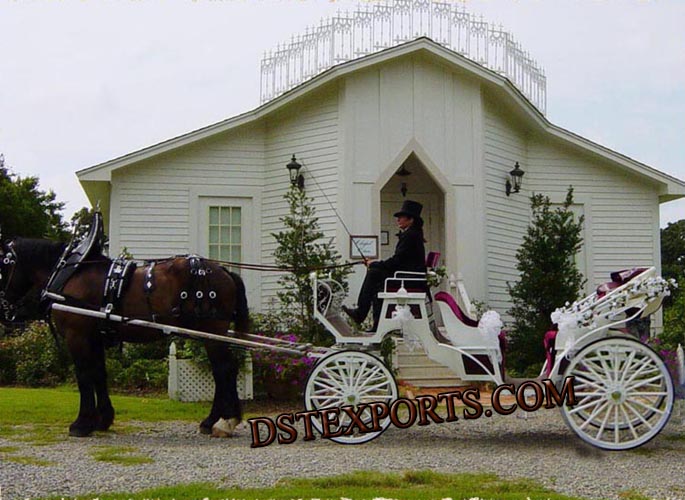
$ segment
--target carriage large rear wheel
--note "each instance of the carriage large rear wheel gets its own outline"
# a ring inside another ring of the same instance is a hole
[[[357,351],[341,351],[329,355],[320,360],[314,368],[307,381],[304,398],[306,409],[310,411],[336,407],[350,406],[357,407],[365,403],[382,402],[390,406],[398,396],[397,384],[391,372],[382,361],[372,355]],[[359,432],[359,427],[354,427],[354,432],[349,435],[344,435],[329,438],[336,442],[346,444],[358,444],[370,441],[382,433],[390,424],[390,417],[385,417],[378,422],[377,430],[369,432]],[[330,430],[347,429],[353,420],[342,411],[339,416],[339,428]],[[367,408],[361,414],[361,419],[367,428],[373,428],[371,411]],[[312,422],[317,430],[322,433],[322,422],[317,418],[313,418]]]
[[[643,445],[659,433],[669,420],[673,408],[674,394],[672,379],[664,362],[651,348],[633,339],[620,337],[612,337],[596,341],[581,349],[571,361],[564,375],[576,377],[574,387],[577,404],[572,407],[562,406],[561,411],[564,419],[571,429],[587,443],[607,450],[626,450]]]

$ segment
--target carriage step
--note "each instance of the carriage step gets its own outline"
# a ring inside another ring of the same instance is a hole
[[[404,379],[419,379],[417,378],[426,379],[456,379],[457,377],[455,373],[444,367],[437,368],[425,367],[410,367],[400,366],[398,372],[398,377]]]
[[[427,357],[423,349],[419,348],[414,350],[409,350],[403,342],[397,342],[396,348],[394,354],[394,366],[397,370],[397,378],[409,384],[419,387],[429,387],[433,388],[448,387],[463,385],[463,382],[455,375],[453,371]]]
[[[437,379],[433,377],[413,377],[409,378],[397,377],[401,381],[416,387],[430,388],[453,387],[463,386],[464,382],[455,377],[449,378],[444,378]]]

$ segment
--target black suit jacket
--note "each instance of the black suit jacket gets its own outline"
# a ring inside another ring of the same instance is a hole
[[[426,272],[425,260],[426,260],[424,243],[422,231],[411,226],[405,231],[400,233],[398,242],[393,256],[386,260],[373,262],[370,266],[372,268],[381,269],[390,275],[398,271],[407,271]]]

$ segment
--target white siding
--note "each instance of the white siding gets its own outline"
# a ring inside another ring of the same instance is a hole
[[[589,248],[591,263],[586,277],[591,288],[609,280],[609,273],[626,267],[659,265],[658,243],[655,239],[654,227],[658,222],[658,203],[657,188],[651,183],[625,173],[598,160],[569,151],[562,147],[535,141],[529,145],[529,164],[530,176],[526,173],[526,187],[533,191],[550,193],[560,202],[570,184],[574,186],[574,199],[585,203],[586,225],[586,238]]]
[[[452,270],[461,272],[473,291],[481,297],[485,290],[485,267],[480,261],[474,263],[473,256],[484,253],[484,235],[481,222],[474,214],[482,214],[482,183],[480,166],[482,157],[480,91],[477,82],[462,73],[458,74],[426,57],[415,55],[406,58],[390,60],[381,65],[359,71],[346,77],[341,93],[341,120],[344,136],[341,148],[345,193],[341,202],[342,214],[352,232],[358,234],[380,234],[380,192],[410,154],[414,153],[441,191],[441,205],[444,209],[444,259]],[[425,187],[418,184],[420,176],[406,178],[410,194],[422,193]],[[364,268],[360,268],[352,287],[353,293],[361,282]]]
[[[574,186],[574,204],[582,206],[585,222],[584,234],[588,292],[600,283],[608,281],[610,272],[627,267],[654,265],[658,263],[658,243],[655,239],[654,225],[658,223],[658,204],[657,191],[654,185],[580,152],[556,143],[554,139],[530,137],[510,122],[492,104],[486,103],[485,110],[484,142],[485,146],[484,164],[486,175],[486,201],[488,300],[489,306],[501,312],[507,311],[511,305],[506,282],[514,283],[518,278],[515,256],[530,220],[529,198],[533,192],[548,195],[553,203],[562,203],[569,185]],[[517,160],[525,172],[522,192],[506,197],[504,190],[505,180]]]
[[[277,115],[269,118],[266,125],[265,166],[265,182],[263,198],[261,261],[268,264],[274,263],[275,240],[272,234],[285,229],[280,219],[289,211],[284,195],[289,187],[288,171],[285,167],[293,153],[304,167],[302,171],[305,179],[305,189],[308,196],[312,198],[321,230],[326,234],[326,238],[335,238],[337,231],[337,219],[323,192],[333,205],[337,203],[339,190],[338,123],[338,96],[337,87],[312,95],[305,103],[296,103]],[[279,273],[264,273],[261,279],[262,287],[262,307],[268,309],[270,302],[277,294]]]
[[[196,220],[190,220],[191,205],[198,202],[191,199],[191,193],[201,193],[206,189],[211,189],[213,193],[246,188],[261,189],[263,181],[263,132],[257,127],[245,127],[231,132],[114,172],[112,180],[113,196],[111,235],[111,253],[115,253],[126,247],[138,260],[187,253],[198,247]]]
[[[520,245],[530,217],[529,210],[529,202],[526,192],[506,196],[505,183],[509,173],[518,161],[526,171],[527,159],[527,149],[526,138],[493,107],[487,103],[484,107],[484,156],[485,184],[487,268],[488,296],[484,298],[490,307],[504,314],[510,306],[507,282],[515,282],[518,278],[518,273],[515,268],[515,254]],[[527,170],[524,180],[528,181]],[[481,297],[473,297],[482,301]]]
[[[255,200],[250,206],[254,231],[253,254],[242,257],[246,262],[274,263],[275,240],[272,234],[284,228],[280,221],[288,209],[283,197],[290,184],[285,166],[294,153],[303,166],[307,195],[313,198],[322,231],[334,241],[344,258],[348,258],[348,238],[329,203],[333,203],[353,234],[378,234],[380,226],[380,191],[410,154],[414,153],[443,192],[445,257],[451,272],[461,272],[472,296],[504,314],[510,307],[507,282],[516,282],[515,255],[530,219],[529,196],[533,191],[549,195],[556,204],[563,200],[568,185],[574,185],[576,200],[586,218],[586,268],[591,286],[607,280],[608,273],[619,268],[658,263],[658,190],[653,181],[639,178],[548,135],[535,135],[511,118],[512,114],[472,76],[438,63],[424,54],[415,54],[359,70],[289,103],[253,123],[113,172],[110,231],[112,254],[125,247],[138,259],[188,253],[198,248],[198,198],[245,197]],[[244,271],[256,286],[252,306],[267,307],[278,291],[278,274]],[[504,187],[507,176],[518,160],[525,172],[523,192],[506,197]]]

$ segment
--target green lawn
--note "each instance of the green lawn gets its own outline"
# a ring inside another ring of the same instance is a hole
[[[173,499],[177,500],[192,499],[349,499],[354,500],[379,498],[392,499],[469,499],[473,498],[505,500],[521,499],[582,500],[578,497],[568,497],[543,488],[538,483],[528,480],[509,481],[490,474],[439,474],[428,471],[407,472],[403,474],[387,474],[359,471],[344,475],[321,479],[291,479],[282,481],[277,487],[261,489],[225,489],[212,484],[189,484],[143,491],[84,495],[81,499]],[[37,446],[49,445],[66,439],[66,428],[76,415],[78,408],[78,391],[72,387],[44,389],[13,388],[0,388],[0,437]],[[186,421],[199,422],[209,411],[209,403],[180,403],[161,396],[140,397],[115,395],[112,399],[117,413],[115,425],[119,424],[118,432],[127,432],[126,423],[132,421]],[[133,448],[105,446],[96,448],[91,455],[94,459],[121,465],[133,466],[150,461],[145,457],[139,456]],[[277,406],[258,402],[246,404],[245,418],[283,412],[298,407],[298,402]],[[0,447],[1,459],[16,462],[35,460],[30,457],[20,456],[17,446]],[[639,496],[625,497],[638,500]]]
[[[450,498],[456,500],[477,498],[503,500],[584,500],[580,497],[572,497],[558,494],[530,480],[504,480],[492,474],[441,474],[429,471],[407,472],[400,474],[365,472],[360,471],[344,475],[318,479],[289,479],[281,481],[276,487],[256,489],[222,489],[210,484],[200,483],[152,489],[131,493],[103,494],[99,493],[77,497],[73,500],[83,500],[97,498],[101,500],[124,500],[167,499],[184,500],[207,499],[211,500],[228,499],[262,500],[269,499],[303,499],[363,500],[370,499],[426,500]]]
[[[79,397],[77,388],[66,386],[57,388],[41,389],[0,387],[0,425],[34,425],[38,424],[67,425],[76,417],[79,405]],[[171,421],[175,420],[192,421],[200,421],[209,413],[210,403],[183,403],[160,396],[148,396],[144,397],[113,395],[112,400],[116,413],[116,421],[123,422],[134,420],[145,421]]]

